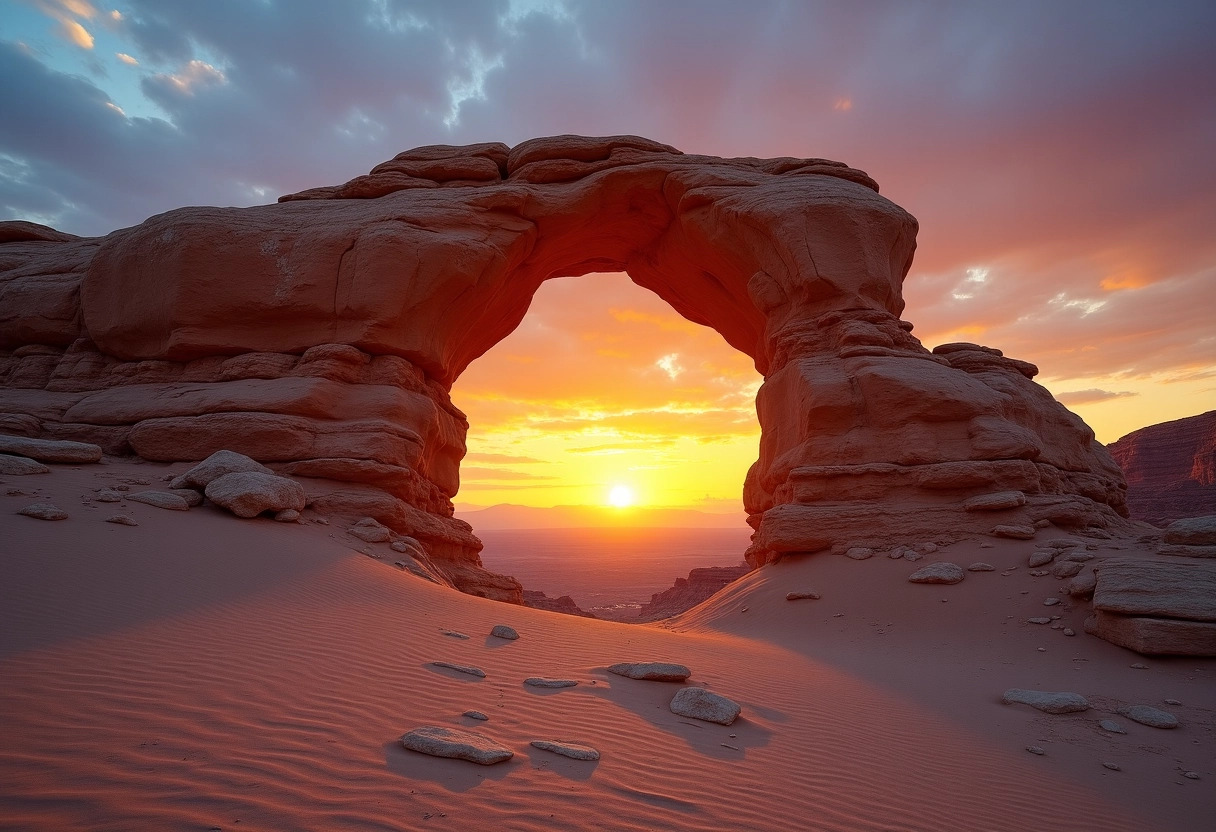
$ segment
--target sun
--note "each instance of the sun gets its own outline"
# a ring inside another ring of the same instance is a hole
[[[634,495],[632,490],[628,487],[624,485],[615,485],[610,490],[608,496],[608,501],[611,506],[618,508],[624,508],[634,504]]]

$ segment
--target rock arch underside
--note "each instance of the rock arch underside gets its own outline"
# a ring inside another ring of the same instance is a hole
[[[761,448],[742,488],[754,539],[745,557],[755,567],[792,553],[991,535],[996,527],[1128,530],[1124,475],[1087,426],[1032,380],[1037,368],[987,347],[961,343],[925,349],[902,319],[902,284],[912,262],[917,222],[862,172],[824,159],[731,159],[692,155],[643,138],[558,136],[507,145],[429,146],[405,152],[347,183],[284,196],[276,204],[244,208],[187,207],[98,238],[81,238],[22,221],[0,225],[0,433],[99,443],[106,452],[160,461],[200,460],[221,447],[242,452],[303,483],[317,512],[371,517],[422,542],[431,560],[458,589],[518,602],[519,584],[481,569],[479,539],[452,513],[468,422],[448,394],[461,371],[519,325],[537,288],[548,278],[620,269],[692,321],[711,327],[751,358],[764,381],[757,398]]]

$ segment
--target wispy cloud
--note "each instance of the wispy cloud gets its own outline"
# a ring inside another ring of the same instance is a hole
[[[1055,394],[1055,398],[1063,404],[1071,406],[1096,403],[1109,400],[1133,397],[1140,394],[1127,391],[1109,391],[1095,388],[1082,390],[1063,392]]]

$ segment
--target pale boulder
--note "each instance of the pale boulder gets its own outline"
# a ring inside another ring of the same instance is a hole
[[[307,499],[303,488],[294,481],[277,475],[250,471],[225,474],[211,481],[206,488],[206,498],[242,518],[254,517],[266,511],[278,512],[288,509],[299,511],[305,508]]]

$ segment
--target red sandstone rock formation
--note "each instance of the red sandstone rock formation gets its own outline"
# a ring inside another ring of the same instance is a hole
[[[673,616],[688,610],[709,598],[730,583],[746,574],[751,568],[746,565],[730,567],[705,567],[692,569],[687,578],[676,578],[673,586],[659,593],[653,594],[650,601],[642,606],[636,620],[640,622],[650,622]]]
[[[861,172],[823,159],[727,159],[689,155],[643,138],[559,136],[521,143],[415,148],[342,186],[314,189],[253,208],[183,208],[98,239],[78,239],[24,222],[0,226],[0,430],[22,435],[80,439],[155,460],[198,460],[221,448],[240,451],[306,483],[310,504],[319,511],[373,518],[420,540],[460,587],[475,593],[519,601],[518,585],[483,572],[470,526],[451,517],[468,423],[447,393],[464,368],[514,329],[543,280],[600,270],[624,270],[690,320],[712,327],[749,356],[765,379],[756,403],[763,432],[760,453],[743,489],[755,536],[746,558],[755,566],[790,552],[950,538],[1045,520],[1067,527],[1126,525],[1123,475],[1086,425],[1032,381],[1036,368],[976,344],[949,344],[929,353],[902,320],[902,282],[911,264],[917,223]],[[969,498],[1014,489],[1025,496],[1003,507],[975,509]]]
[[[1181,518],[1216,514],[1216,410],[1199,415],[1150,426],[1128,434],[1106,447],[1123,470],[1128,484],[1128,507],[1134,519],[1162,526]]]

